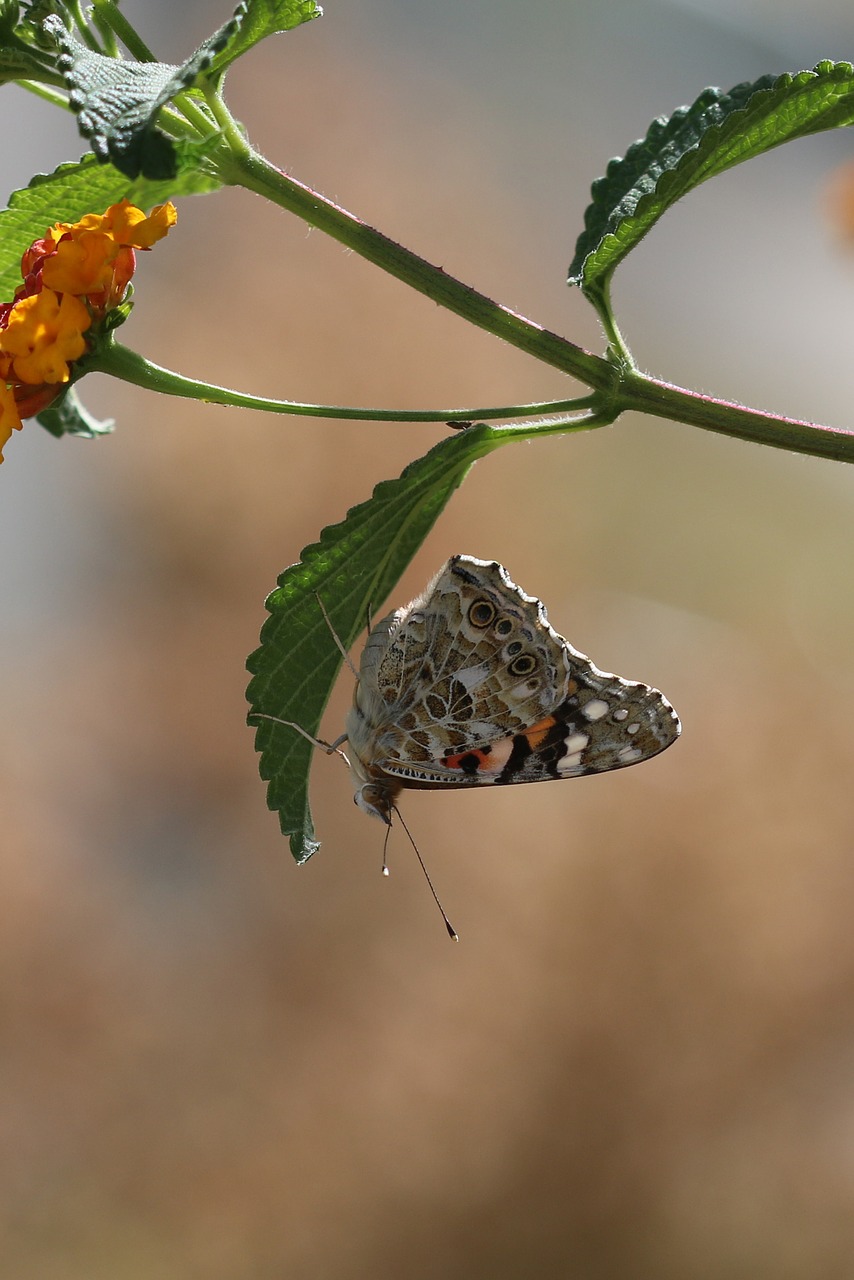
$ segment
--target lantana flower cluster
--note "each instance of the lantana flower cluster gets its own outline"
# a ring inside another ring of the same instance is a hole
[[[71,366],[91,350],[109,315],[122,303],[135,270],[137,249],[148,250],[174,226],[178,213],[170,202],[155,207],[149,216],[124,199],[108,208],[103,215],[88,214],[75,223],[56,223],[24,252],[21,265],[23,281],[10,303],[0,303],[0,455],[13,430],[20,429],[23,420],[44,410],[60,395],[71,376]]]

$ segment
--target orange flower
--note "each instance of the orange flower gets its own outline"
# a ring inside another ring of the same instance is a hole
[[[108,236],[96,230],[75,235],[65,234],[57,241],[48,240],[43,243],[54,246],[41,260],[41,277],[43,284],[54,290],[79,296],[106,291],[112,283],[115,260],[122,249]]]
[[[80,223],[90,230],[93,221],[101,221],[101,227],[119,244],[146,250],[166,235],[177,219],[177,212],[171,202],[156,206],[148,217],[126,199],[110,207],[100,220],[94,215],[88,215]]]
[[[69,363],[79,359],[88,348],[83,333],[92,325],[92,318],[85,302],[69,293],[59,294],[48,288],[43,288],[39,293],[20,299],[11,310],[5,328],[0,334],[0,367],[8,380],[31,385],[46,383],[64,384],[70,379]]]
[[[135,269],[135,248],[147,250],[166,234],[177,218],[177,212],[171,203],[157,206],[148,217],[126,199],[109,208],[104,215],[87,214],[76,224],[58,223],[50,229],[44,241],[36,243],[45,247],[39,254],[36,244],[32,247],[42,258],[42,279],[44,284],[57,291],[89,296],[91,302],[95,303],[96,297],[103,307],[115,306],[121,300]],[[24,265],[24,276],[39,265],[35,257]]]
[[[0,463],[3,459],[3,448],[11,436],[13,430],[20,430],[22,423],[17,407],[13,390],[4,381],[0,381]]]
[[[103,330],[105,317],[123,301],[136,264],[135,250],[149,250],[174,224],[178,215],[172,203],[160,204],[148,216],[125,199],[107,209],[103,215],[88,214],[75,223],[56,223],[24,252],[21,265],[23,281],[11,303],[0,304],[0,451],[23,418],[37,414],[57,398],[71,378],[71,365],[85,355]]]

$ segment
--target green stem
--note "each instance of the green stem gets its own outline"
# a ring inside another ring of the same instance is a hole
[[[134,58],[140,62],[154,62],[158,60],[128,21],[126,17],[111,0],[95,0],[95,13],[98,18],[103,21],[122,42]]]
[[[157,365],[110,338],[100,347],[99,351],[80,364],[80,373],[101,372],[159,393],[229,406],[248,408],[287,415],[349,420],[415,422],[464,422],[517,417],[530,418],[536,415],[577,414],[592,407],[597,397],[588,396],[565,400],[516,405],[415,411],[409,410],[366,408],[312,404],[269,398],[238,392],[225,387],[189,378]],[[536,435],[557,424],[547,419],[540,423],[529,423],[526,427]],[[570,418],[570,426],[581,419]]]
[[[218,169],[225,184],[240,185],[285,208],[447,309],[542,361],[582,381],[596,391],[596,408],[610,422],[627,408],[666,417],[726,435],[822,457],[854,462],[854,433],[760,411],[690,391],[644,375],[636,369],[628,347],[615,322],[607,297],[597,307],[609,340],[611,358],[600,357],[539,326],[457,280],[303,184],[286,175],[253,150],[236,128],[228,129],[227,152],[218,154]],[[228,109],[220,102],[219,122],[225,126]]]
[[[577,416],[543,419],[535,421],[490,427],[487,423],[478,424],[477,429],[481,434],[482,446],[479,450],[479,456],[484,456],[506,443],[522,440],[538,440],[548,435],[560,435],[590,430],[612,425],[614,417],[609,413],[593,411]]]
[[[632,409],[696,426],[721,434],[766,445],[839,461],[854,462],[854,432],[758,411],[743,405],[702,395],[634,371],[626,371],[621,380],[620,404],[622,409]]]
[[[242,155],[247,149],[247,143],[243,132],[227,108],[219,92],[215,90],[205,93],[206,102],[213,117],[220,129],[229,153],[229,158],[234,155]]]
[[[61,77],[55,77],[55,87],[33,80],[22,80],[17,82],[19,87],[66,111],[70,110],[67,92],[61,91],[60,86],[65,85]]]
[[[230,156],[220,161],[222,178],[232,185],[241,185],[292,212],[447,309],[598,390],[605,391],[614,383],[615,371],[610,362],[533,323],[454,278],[296,180],[281,172],[246,145],[232,148]]]
[[[607,403],[598,395],[562,400],[509,405],[427,410],[387,409],[314,404],[256,396],[181,375],[157,365],[111,338],[80,366],[80,372],[103,372],[155,392],[212,403],[294,416],[326,418],[335,420],[458,423],[550,415],[521,425],[498,428],[504,438],[526,438],[611,423],[623,411],[630,409],[686,423],[732,437],[838,461],[854,462],[854,432],[761,412],[730,402],[718,400],[649,377],[636,371],[623,371],[619,395],[610,397]]]
[[[181,133],[186,134],[186,125],[190,126],[193,135],[200,138],[205,138],[215,131],[214,123],[201,104],[194,101],[188,93],[181,93],[174,99],[174,105],[181,115],[176,117],[174,109],[169,112],[170,132],[174,137]]]
[[[99,53],[103,52],[99,43],[91,29],[81,9],[79,0],[66,0],[67,15],[70,15],[83,41],[92,52]]]
[[[588,299],[597,311],[608,341],[609,351],[612,361],[618,364],[622,370],[635,370],[636,366],[630,350],[617,324],[610,299],[610,285],[608,281],[597,296],[589,292]]]

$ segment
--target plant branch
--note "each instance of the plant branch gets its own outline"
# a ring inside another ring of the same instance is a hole
[[[755,410],[745,406],[693,392],[644,375],[634,368],[626,345],[615,325],[610,332],[615,361],[599,357],[519,315],[452,277],[314,191],[281,172],[243,143],[232,150],[223,167],[223,180],[253,190],[294,213],[446,308],[520,349],[595,388],[597,408],[611,420],[630,408],[735,437],[817,456],[854,462],[854,433]]]
[[[463,423],[501,419],[529,419],[525,423],[496,428],[509,435],[523,432],[526,439],[552,433],[608,424],[623,412],[630,409],[686,423],[732,437],[839,461],[854,462],[854,432],[766,413],[731,402],[719,400],[663,382],[632,370],[623,372],[618,393],[607,398],[595,394],[571,399],[511,405],[415,410],[314,404],[257,396],[191,378],[161,367],[110,337],[93,355],[80,362],[80,374],[99,371],[158,393],[223,405],[296,416],[356,421],[433,422]]]
[[[603,392],[614,383],[615,371],[611,363],[514,312],[459,281],[270,164],[245,144],[241,149],[233,148],[229,157],[219,161],[225,182],[246,187],[297,215],[437,303],[531,355]]]
[[[597,397],[591,396],[518,405],[426,410],[380,409],[304,403],[263,397],[240,392],[187,377],[157,365],[113,339],[108,339],[97,352],[79,364],[79,373],[101,372],[159,393],[229,406],[248,408],[286,415],[362,421],[437,422],[467,423],[473,420],[489,420],[503,418],[530,418],[536,415],[562,415],[578,413],[592,408]],[[548,420],[540,423],[529,423],[526,429],[539,432],[558,424]],[[563,419],[573,424],[576,419]]]
[[[51,73],[45,73],[45,83],[30,79],[17,81],[18,86],[53,105],[67,112],[70,108],[67,94],[64,90],[64,81],[60,76],[55,76]]]
[[[737,403],[722,400],[687,390],[634,371],[628,371],[622,376],[620,402],[622,409],[633,409],[682,422],[721,434],[783,449],[839,461],[854,462],[854,432],[759,411]]]
[[[128,21],[126,17],[117,7],[113,0],[95,0],[94,8],[96,17],[103,21],[122,42],[136,60],[140,62],[153,62],[157,60],[155,56]]]

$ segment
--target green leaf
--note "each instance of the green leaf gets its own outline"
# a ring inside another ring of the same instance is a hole
[[[110,165],[101,165],[91,153],[75,163],[64,164],[52,173],[34,177],[28,186],[13,193],[7,209],[0,211],[0,301],[10,301],[21,280],[20,261],[24,250],[36,239],[42,237],[49,226],[58,221],[73,222],[90,212],[100,213],[125,196],[144,210],[171,197],[198,193],[217,187],[218,182],[201,173],[191,159],[181,166],[177,179],[159,182],[141,178],[133,182]]]
[[[793,139],[854,123],[854,69],[849,62],[820,62],[815,70],[761,79],[751,84],[740,84],[727,93],[714,88],[706,89],[691,106],[680,108],[672,116],[654,121],[645,138],[633,144],[623,158],[611,161],[605,175],[592,185],[592,202],[585,213],[585,229],[578,240],[569,273],[569,283],[579,283],[586,295],[596,302],[606,294],[611,275],[620,262],[674,203],[707,179]]]
[[[0,0],[0,83],[22,79],[29,79],[61,86],[63,81],[56,73],[52,66],[53,59],[40,53],[37,48],[41,38],[40,24],[37,34],[30,15],[21,20],[20,4],[15,0]]]
[[[266,603],[270,616],[261,630],[261,646],[246,661],[252,677],[246,694],[253,710],[296,723],[314,737],[343,659],[317,602],[319,597],[339,638],[348,649],[364,627],[369,610],[375,615],[474,461],[502,442],[507,433],[479,424],[443,441],[407,468],[398,479],[380,482],[370,500],[350,510],[344,522],[324,529],[319,542],[305,548],[298,563],[285,570]],[[268,806],[279,812],[282,832],[290,837],[291,851],[298,864],[308,859],[318,848],[308,801],[308,774],[314,747],[294,729],[262,720],[257,728],[256,747],[261,753],[260,774],[268,783]]]
[[[243,7],[245,14],[239,27],[229,39],[226,45],[214,58],[212,72],[222,71],[236,59],[261,40],[270,35],[289,31],[305,22],[322,16],[322,8],[313,0],[247,0]]]
[[[75,109],[81,134],[90,140],[95,156],[103,162],[109,161],[131,180],[140,176],[155,180],[171,180],[179,173],[175,142],[156,126],[157,112],[177,95],[192,88],[211,69],[215,56],[223,50],[239,29],[245,15],[245,5],[240,4],[231,19],[208,39],[180,66],[156,62],[145,63],[109,57],[93,52],[75,38],[55,15],[45,20],[44,29],[56,39],[63,52],[57,63],[65,78],[71,105]]]
[[[0,49],[0,84],[21,80],[31,80],[59,87],[63,84],[62,78],[48,71],[41,60],[28,50],[5,47]]]
[[[41,413],[37,415],[37,421],[54,436],[59,437],[66,434],[89,438],[111,433],[114,429],[115,424],[113,419],[99,420],[92,415],[80,401],[74,387],[70,387],[63,398]]]

